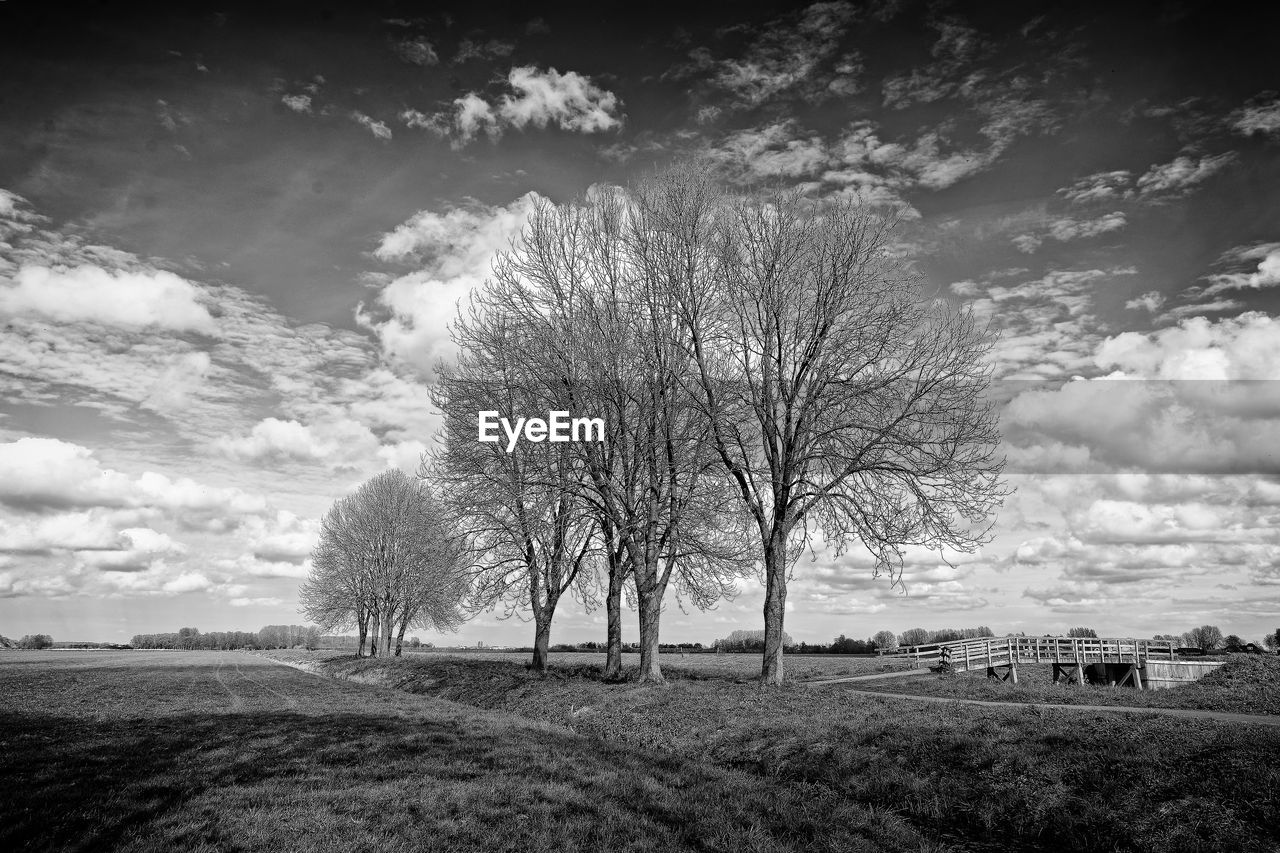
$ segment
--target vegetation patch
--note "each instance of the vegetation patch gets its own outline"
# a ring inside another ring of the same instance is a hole
[[[511,662],[419,656],[369,661],[339,657],[320,664],[329,672],[566,726],[597,740],[742,770],[782,785],[805,785],[872,810],[897,814],[928,838],[967,850],[1262,850],[1280,846],[1280,730],[1203,721],[1031,708],[949,708],[863,695],[835,686],[814,691],[795,684],[769,689],[722,679],[676,679],[664,685],[605,684],[594,669],[555,666],[543,677]]]

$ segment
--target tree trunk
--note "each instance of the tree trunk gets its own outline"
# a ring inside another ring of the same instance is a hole
[[[392,638],[394,627],[394,622],[389,613],[383,620],[383,634],[382,643],[383,647],[382,651],[383,655],[389,657],[392,653]]]
[[[371,628],[369,640],[370,646],[370,657],[377,657],[378,653],[378,646],[380,634],[380,614],[374,612],[370,617],[370,628]]]
[[[364,657],[364,648],[368,631],[368,624],[369,618],[367,614],[360,617],[358,622],[359,640],[357,650],[357,658]]]
[[[535,640],[531,667],[543,674],[548,670],[549,656],[549,640],[551,628],[552,607],[548,605],[543,611],[543,615],[539,617],[535,613]]]
[[[394,655],[397,657],[401,657],[404,637],[408,626],[406,622],[401,622],[397,635]]]
[[[606,603],[607,619],[607,653],[604,677],[606,681],[622,680],[622,626],[621,603],[623,587],[625,580],[620,560],[610,567],[609,586]]]
[[[783,633],[786,593],[786,536],[775,530],[764,552],[766,579],[766,596],[763,610],[765,626],[764,652],[761,681],[763,685],[780,685],[783,681]]]
[[[664,681],[659,662],[659,632],[662,601],[662,595],[655,592],[641,597],[640,606],[640,650],[641,656],[639,681],[644,682],[660,683]]]

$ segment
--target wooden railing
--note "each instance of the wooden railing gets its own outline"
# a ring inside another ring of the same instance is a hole
[[[896,656],[912,659],[916,664],[943,665],[958,671],[1015,664],[1080,662],[1084,664],[1103,662],[1126,663],[1143,662],[1149,659],[1176,660],[1177,656],[1173,641],[1126,638],[1015,637],[988,637],[901,648]]]

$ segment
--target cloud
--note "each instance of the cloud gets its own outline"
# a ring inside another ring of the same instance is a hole
[[[1095,237],[1125,227],[1127,219],[1123,212],[1118,211],[1092,219],[1078,219],[1070,217],[1063,217],[1051,221],[1039,231],[1016,236],[1011,240],[1019,250],[1029,254],[1036,251],[1047,238],[1062,242]]]
[[[0,517],[0,553],[41,554],[56,551],[97,550],[113,550],[121,547],[121,530],[133,526],[147,514],[131,510],[106,510],[95,508],[90,510],[41,515],[16,519]]]
[[[1100,341],[1101,322],[1094,312],[1094,293],[1108,281],[1137,272],[1131,266],[1106,269],[1050,270],[1039,278],[1007,284],[1012,275],[1001,272],[985,276],[979,281],[958,282],[952,289],[967,299],[967,303],[980,318],[989,319],[1002,333],[989,358],[1001,378],[1059,377],[1069,376],[1091,367],[1095,348]],[[1013,275],[1022,275],[1026,271],[1016,270]]]
[[[1125,305],[1126,309],[1133,310],[1144,310],[1153,314],[1159,311],[1163,306],[1165,302],[1165,296],[1156,290],[1146,292],[1135,298],[1126,301]]]
[[[237,579],[254,578],[264,578],[273,579],[278,578],[301,579],[309,575],[311,568],[310,560],[294,561],[275,561],[254,555],[246,554],[232,560],[221,560],[216,562],[216,567]]]
[[[1274,98],[1274,93],[1270,93],[1272,99],[1268,100],[1268,95],[1261,96],[1251,104],[1231,114],[1228,120],[1232,127],[1238,132],[1245,135],[1260,133],[1264,135],[1280,134],[1280,99]]]
[[[1136,180],[1136,194],[1140,197],[1182,195],[1234,162],[1237,158],[1233,152],[1227,152],[1219,155],[1196,158],[1184,155],[1179,156],[1169,163],[1153,165],[1147,172]]]
[[[1062,195],[1070,201],[1081,204],[1108,201],[1122,197],[1133,179],[1129,171],[1122,170],[1096,173],[1076,180],[1071,186],[1057,190],[1057,193]]]
[[[455,314],[455,303],[486,279],[495,255],[510,248],[511,241],[517,237],[541,196],[530,192],[501,207],[474,203],[440,212],[423,210],[384,236],[373,254],[382,261],[419,263],[422,268],[394,279],[381,291],[373,305],[360,307],[359,321],[378,333],[384,353],[415,368],[421,375],[430,376],[436,359],[452,352],[445,326]]]
[[[710,84],[729,93],[735,106],[742,108],[753,108],[786,93],[795,93],[813,102],[837,94],[855,94],[861,87],[859,79],[863,70],[861,58],[856,52],[837,56],[842,37],[848,25],[857,16],[853,5],[842,2],[812,4],[793,19],[780,19],[767,24],[741,57],[725,59],[714,64]],[[668,73],[673,77],[686,76],[697,71],[699,67],[695,64]]]
[[[106,572],[130,573],[147,571],[165,556],[179,556],[187,553],[187,546],[174,540],[168,535],[149,528],[131,528],[120,531],[120,547],[104,550],[78,550],[75,555],[78,565]],[[123,586],[132,586],[126,581]]]
[[[245,435],[223,439],[216,443],[216,448],[237,461],[256,463],[315,462],[336,469],[359,469],[361,462],[367,462],[377,451],[378,441],[367,426],[347,418],[328,418],[306,426],[296,420],[283,420],[269,416],[259,422]]]
[[[95,507],[129,508],[150,507],[172,511],[183,511],[199,516],[219,514],[235,517],[261,513],[267,508],[265,500],[237,489],[205,487],[187,478],[173,479],[153,471],[134,477],[102,467],[89,448],[55,439],[28,437],[0,444],[0,503],[22,510],[40,510],[50,508]]]
[[[320,523],[318,519],[302,518],[289,511],[280,510],[273,516],[259,516],[248,519],[242,528],[241,534],[247,542],[253,558],[273,563],[301,563],[310,555],[319,537]]]
[[[407,474],[414,475],[418,470],[423,454],[427,451],[427,446],[424,442],[416,440],[410,440],[391,445],[383,445],[378,452],[379,456],[385,461],[387,468],[398,468]]]
[[[831,157],[821,139],[815,136],[807,137],[798,136],[795,124],[790,120],[759,128],[742,130],[730,134],[709,153],[712,159],[730,166],[743,180],[752,181],[781,177],[795,178],[814,174],[823,170]]]
[[[371,117],[358,111],[353,111],[350,115],[351,119],[356,122],[369,129],[374,136],[384,141],[392,139],[392,131],[384,122],[375,120]]]
[[[284,95],[281,100],[289,109],[295,112],[309,114],[312,110],[312,99],[310,95]]]
[[[1280,321],[1260,312],[1248,312],[1238,316],[1213,322],[1203,317],[1185,319],[1176,326],[1149,333],[1126,332],[1107,338],[1098,349],[1095,359],[1097,367],[1121,371],[1125,375],[1139,378],[1169,380],[1280,380]]]
[[[407,39],[396,42],[394,48],[396,53],[403,61],[420,66],[429,66],[436,65],[439,61],[438,54],[430,42],[421,36],[414,39]]]
[[[622,124],[617,96],[598,86],[587,77],[572,71],[561,74],[554,67],[543,71],[534,66],[518,66],[510,69],[506,81],[509,91],[497,99],[489,99],[476,92],[469,92],[454,101],[452,112],[417,120],[413,125],[456,134],[455,145],[464,145],[483,132],[495,140],[508,128],[523,130],[528,127],[544,128],[550,125],[570,132],[595,133],[618,129]]]
[[[34,314],[60,322],[101,324],[131,329],[152,327],[179,332],[197,332],[211,335],[217,332],[216,322],[202,302],[200,290],[189,281],[163,270],[108,270],[98,266],[84,264],[70,268],[52,268],[40,265],[22,265],[10,282],[0,282],[0,313],[11,316]]]
[[[457,52],[452,61],[455,65],[475,59],[485,59],[507,57],[514,51],[514,43],[497,39],[490,39],[485,42],[474,41],[469,39],[463,39],[459,44]]]
[[[1268,243],[1246,248],[1239,247],[1227,253],[1224,259],[1239,263],[1256,261],[1256,268],[1251,272],[1223,273],[1210,276],[1210,286],[1200,291],[1201,295],[1208,296],[1230,290],[1259,290],[1280,285],[1280,243]]]

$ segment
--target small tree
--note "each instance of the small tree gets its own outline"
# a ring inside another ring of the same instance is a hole
[[[1263,642],[1267,649],[1275,651],[1275,650],[1280,649],[1280,627],[1276,631],[1265,636]]]
[[[52,636],[45,634],[37,634],[33,635],[26,635],[21,638],[18,643],[18,648],[25,649],[34,649],[39,650],[52,648],[53,644]]]
[[[1223,646],[1228,648],[1233,647],[1241,647],[1245,645],[1245,642],[1239,635],[1231,634],[1223,638],[1222,643]]]
[[[899,638],[899,646],[914,646],[928,644],[931,640],[931,634],[927,629],[921,628],[912,628],[904,632]]]
[[[1217,648],[1223,639],[1223,634],[1217,626],[1205,625],[1191,630],[1185,637],[1189,641],[1188,645],[1207,651]]]
[[[886,630],[882,630],[873,637],[873,641],[878,650],[885,651],[895,650],[898,646],[897,636],[893,632]]]
[[[1073,627],[1068,630],[1067,636],[1071,638],[1097,638],[1098,634],[1094,629],[1086,627]]]

